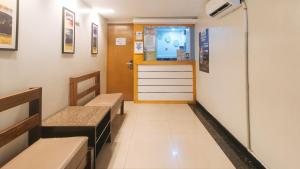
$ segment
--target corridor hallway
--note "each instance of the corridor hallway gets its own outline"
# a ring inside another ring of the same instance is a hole
[[[132,102],[126,102],[125,116],[119,116],[113,124],[113,130],[119,130],[119,133],[116,135],[111,144],[106,144],[97,159],[97,169],[103,169],[107,168],[112,169],[170,169],[176,168],[187,169],[230,169],[235,168],[218,145],[211,136],[189,106],[185,104],[135,104]]]

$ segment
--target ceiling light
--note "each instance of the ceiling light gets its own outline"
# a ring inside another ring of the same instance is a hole
[[[99,8],[95,10],[97,11],[97,12],[101,14],[111,14],[116,12],[112,9],[106,8]]]

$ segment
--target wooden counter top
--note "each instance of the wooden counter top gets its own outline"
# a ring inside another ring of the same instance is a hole
[[[110,108],[108,107],[92,107],[86,106],[88,107],[77,106],[73,106],[75,107],[68,107],[43,121],[42,125],[46,127],[57,126],[97,126],[105,116],[110,110]]]

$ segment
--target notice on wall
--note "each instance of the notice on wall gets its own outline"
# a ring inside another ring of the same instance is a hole
[[[137,54],[143,54],[144,53],[143,42],[141,41],[136,41],[134,45],[134,53]]]
[[[126,46],[126,38],[116,38],[116,46]]]
[[[143,40],[143,32],[136,32],[136,40]]]
[[[156,49],[156,35],[155,28],[153,27],[146,27],[145,30],[144,40],[145,46],[145,51],[148,52],[154,52]]]
[[[199,53],[200,71],[202,71],[208,73],[209,73],[209,29],[206,29],[199,33]]]

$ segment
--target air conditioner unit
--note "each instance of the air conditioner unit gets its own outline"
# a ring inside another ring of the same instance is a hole
[[[207,15],[211,17],[218,18],[222,17],[232,12],[241,6],[241,0],[210,0],[206,5],[206,11]]]

